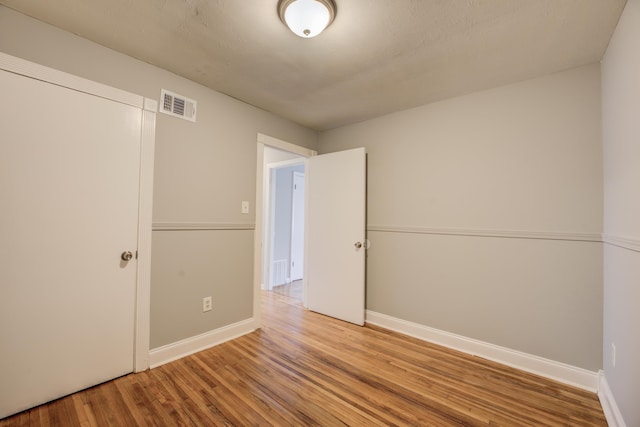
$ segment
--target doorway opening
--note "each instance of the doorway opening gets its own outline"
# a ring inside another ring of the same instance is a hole
[[[265,147],[266,189],[263,201],[263,248],[262,289],[287,296],[302,303],[304,291],[302,286],[304,257],[304,179],[305,169],[304,158],[269,147]],[[294,156],[288,160],[274,162],[270,160]]]
[[[263,292],[276,292],[288,297],[294,298],[306,307],[306,282],[304,276],[304,238],[305,198],[304,194],[306,175],[306,162],[308,158],[317,154],[315,151],[258,133],[256,187],[256,225],[254,249],[254,308],[253,313],[255,321],[260,325],[260,303]]]

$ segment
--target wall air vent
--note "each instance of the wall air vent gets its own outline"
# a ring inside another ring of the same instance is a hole
[[[161,91],[161,95],[160,112],[173,116],[178,117],[194,122],[196,121],[196,107],[197,103],[196,101],[163,89]]]

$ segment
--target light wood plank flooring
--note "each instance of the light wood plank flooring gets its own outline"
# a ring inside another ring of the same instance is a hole
[[[137,374],[131,374],[0,421],[0,426],[137,426],[209,425],[260,426],[315,425],[328,426],[343,425],[482,426],[606,426],[597,397],[593,394],[481,359],[407,337],[376,327],[358,327],[303,310],[299,302],[284,295],[266,292],[263,296],[263,328],[254,333],[152,370]]]
[[[294,303],[295,301],[302,302],[303,298],[303,284],[302,280],[297,280],[288,284],[280,285],[273,288],[272,292],[276,293],[276,294],[288,297],[292,300],[291,303]]]

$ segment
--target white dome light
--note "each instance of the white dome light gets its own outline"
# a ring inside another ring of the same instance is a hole
[[[279,14],[282,21],[297,35],[304,38],[309,38],[314,37],[321,33],[333,20],[335,16],[335,5],[332,0],[280,0],[278,7]]]

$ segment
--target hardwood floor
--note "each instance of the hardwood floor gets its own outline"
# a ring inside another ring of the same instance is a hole
[[[271,425],[369,426],[376,425],[448,426],[452,425],[539,426],[607,426],[596,395],[488,361],[400,335],[377,327],[359,327],[303,310],[299,302],[283,295],[266,292],[263,296],[263,328],[251,334],[146,372],[128,375],[2,420],[0,426],[76,426]]]
[[[280,295],[288,297],[294,301],[290,302],[302,302],[303,298],[303,284],[302,280],[297,280],[287,284],[281,285],[273,287],[272,292]]]

